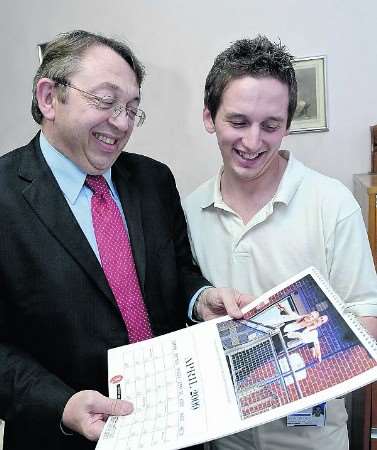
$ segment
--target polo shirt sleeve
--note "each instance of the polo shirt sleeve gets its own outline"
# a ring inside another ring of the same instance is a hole
[[[329,280],[330,284],[343,301],[346,303],[346,310],[360,316],[377,316],[377,277],[367,235],[360,208],[357,206],[350,214],[338,221],[335,228],[329,238],[326,247],[329,271]]]

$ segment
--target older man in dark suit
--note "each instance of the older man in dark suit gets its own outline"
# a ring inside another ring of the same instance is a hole
[[[200,309],[201,316],[207,316],[228,304],[234,304],[234,292],[226,289],[202,289],[209,285],[192,263],[185,222],[173,176],[165,165],[144,156],[122,152],[135,126],[142,124],[146,116],[139,106],[143,68],[129,48],[122,43],[83,31],[76,31],[59,36],[47,46],[43,61],[34,79],[33,116],[41,126],[41,132],[27,145],[0,158],[0,266],[2,293],[0,299],[0,416],[6,420],[4,449],[93,449],[108,415],[132,413],[130,402],[107,399],[107,349],[163,334],[184,327],[189,301]]]

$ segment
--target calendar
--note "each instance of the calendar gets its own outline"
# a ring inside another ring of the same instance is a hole
[[[355,317],[345,311],[344,305],[315,268],[308,268],[262,296],[246,307],[242,319],[236,320],[225,317],[207,322],[145,341],[108,350],[109,397],[128,400],[134,404],[134,410],[130,415],[109,417],[97,445],[97,450],[135,450],[139,449],[172,450],[186,447],[238,432],[292,414],[296,414],[377,380],[377,345]]]

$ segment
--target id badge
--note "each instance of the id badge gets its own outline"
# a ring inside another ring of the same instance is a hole
[[[322,403],[301,411],[291,415],[287,416],[287,427],[298,426],[305,426],[320,427],[324,427],[326,423],[326,403]]]

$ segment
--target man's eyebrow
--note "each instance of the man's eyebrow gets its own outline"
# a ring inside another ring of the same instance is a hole
[[[247,119],[246,115],[240,113],[234,112],[229,112],[225,114],[225,118],[228,119],[233,119],[237,118],[242,119]]]
[[[267,117],[263,122],[270,121],[280,122],[284,122],[285,118],[281,116],[269,116],[271,117]]]
[[[235,112],[229,112],[225,114],[225,119],[228,120],[232,120],[236,119],[249,121],[247,115],[241,113]],[[265,118],[262,122],[263,123],[270,121],[278,122],[279,123],[283,123],[286,119],[282,116],[270,116]]]
[[[94,87],[93,90],[94,91],[95,91],[102,88],[108,88],[115,91],[120,91],[120,87],[115,84],[110,82],[102,82]],[[130,102],[135,101],[140,101],[140,96],[138,95],[131,100],[130,101]]]
[[[93,88],[94,90],[102,88],[109,88],[113,90],[119,90],[119,86],[115,85],[114,83],[108,82],[103,82],[97,85]]]

